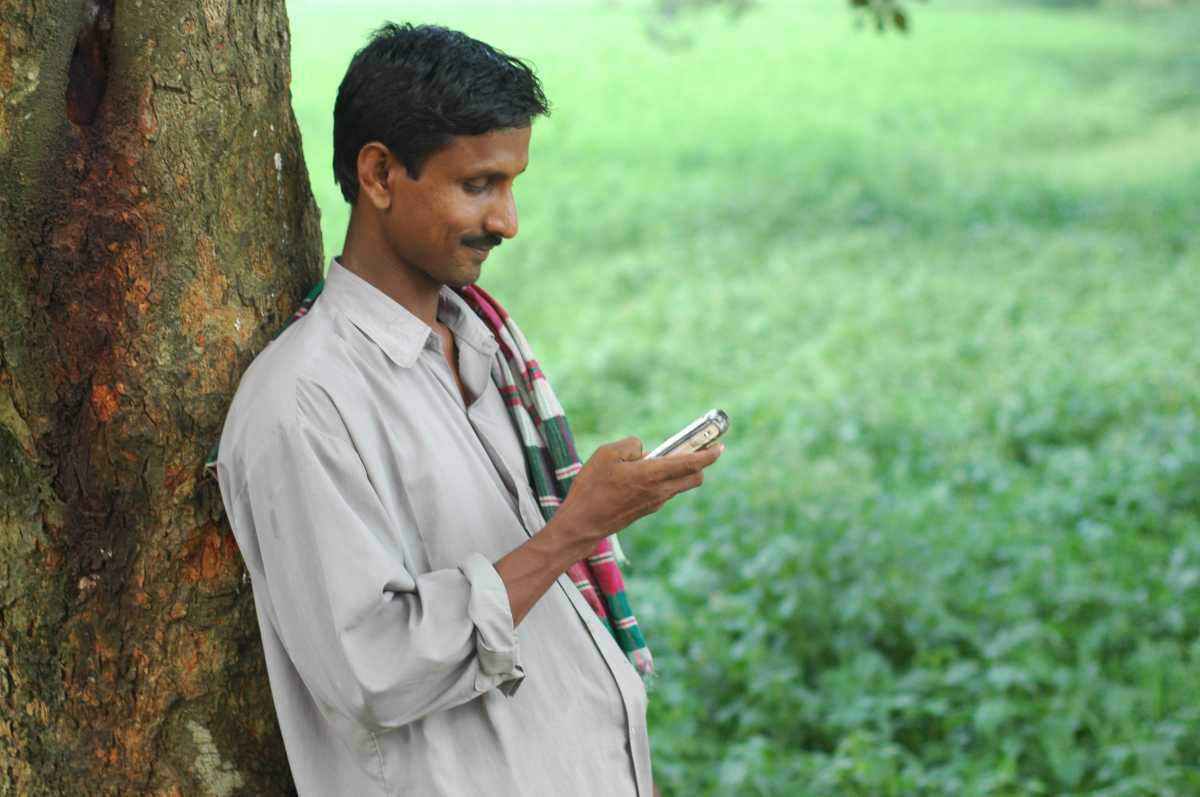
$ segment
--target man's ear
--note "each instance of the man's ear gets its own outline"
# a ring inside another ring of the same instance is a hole
[[[369,142],[360,149],[357,158],[357,173],[359,184],[359,191],[370,204],[378,210],[388,210],[392,202],[389,180],[397,178],[396,169],[402,168],[385,145],[379,142]]]

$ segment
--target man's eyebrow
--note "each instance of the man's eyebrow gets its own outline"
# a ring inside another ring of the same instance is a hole
[[[477,179],[483,177],[490,178],[506,178],[509,173],[493,168],[486,168],[472,174],[468,179]],[[524,173],[528,167],[528,162],[526,166],[516,173],[517,176]]]

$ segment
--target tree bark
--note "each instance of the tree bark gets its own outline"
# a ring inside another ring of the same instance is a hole
[[[321,273],[319,229],[290,102],[288,25],[282,0],[0,0],[0,537],[0,795],[272,795],[293,793],[271,704],[248,580],[223,516],[218,488],[201,470],[239,376]]]

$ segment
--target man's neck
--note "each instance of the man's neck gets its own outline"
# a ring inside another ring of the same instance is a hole
[[[368,225],[355,224],[353,213],[342,251],[337,260],[345,268],[363,279],[401,305],[431,328],[438,329],[440,325],[437,319],[440,285],[421,272],[399,261],[381,237],[370,232]]]

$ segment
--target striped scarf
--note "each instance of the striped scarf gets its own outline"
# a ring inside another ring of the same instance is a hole
[[[565,414],[520,329],[498,302],[476,284],[460,289],[459,293],[490,330],[500,346],[492,365],[492,376],[506,402],[521,439],[530,482],[535,492],[543,516],[547,522],[554,516],[582,467]],[[653,661],[629,602],[614,548],[615,536],[601,540],[587,557],[568,568],[568,574],[592,609],[612,634],[622,650],[642,675],[653,674]]]
[[[521,439],[530,483],[535,492],[544,519],[548,522],[554,515],[582,467],[564,412],[519,328],[503,308],[480,287],[473,285],[457,291],[487,326],[499,344],[491,375],[505,401]],[[568,568],[567,573],[590,606],[637,670],[644,676],[653,674],[653,661],[630,605],[617,559],[623,558],[616,536],[602,539],[587,557]],[[278,334],[308,313],[324,287],[323,279],[316,284]],[[205,467],[215,469],[219,449],[214,445]]]

